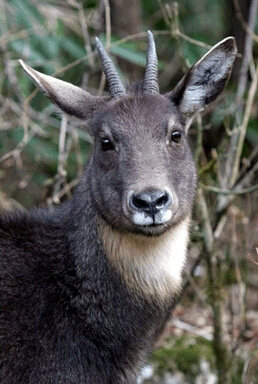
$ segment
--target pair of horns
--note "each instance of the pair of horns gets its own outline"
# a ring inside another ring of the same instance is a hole
[[[153,34],[148,30],[148,43],[146,64],[146,68],[143,83],[143,94],[159,94],[158,75],[158,69],[156,49]],[[107,82],[109,87],[109,91],[112,98],[118,98],[126,94],[126,90],[122,81],[119,76],[115,67],[113,63],[109,57],[103,46],[98,38],[96,38],[96,45],[102,65],[103,70],[106,76]]]

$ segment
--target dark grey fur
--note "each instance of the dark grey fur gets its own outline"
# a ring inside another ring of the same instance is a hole
[[[187,141],[187,129],[194,115],[222,91],[230,74],[236,51],[233,38],[228,38],[213,48],[204,58],[194,65],[172,93],[160,96],[154,83],[155,95],[152,91],[142,94],[139,90],[111,98],[95,98],[78,88],[39,73],[22,63],[27,73],[47,97],[67,113],[74,115],[86,122],[94,140],[94,149],[74,196],[70,201],[53,209],[34,209],[27,213],[3,214],[0,220],[0,384],[135,384],[142,368],[169,317],[179,290],[180,281],[165,272],[174,265],[180,274],[181,266],[177,267],[180,258],[184,258],[184,252],[175,253],[180,245],[175,237],[176,230],[185,224],[190,215],[196,184],[195,168]],[[159,265],[163,238],[169,239],[172,256],[168,256],[169,266]],[[150,241],[153,246],[149,252],[155,256],[151,264],[142,259],[142,251],[136,252],[138,243],[147,249]],[[163,268],[165,273],[163,282],[157,272]],[[122,241],[112,244],[109,234]],[[187,242],[187,229],[182,236],[182,241]],[[158,275],[153,276],[152,263]],[[130,258],[130,264],[123,256]],[[138,270],[138,264],[145,267]]]

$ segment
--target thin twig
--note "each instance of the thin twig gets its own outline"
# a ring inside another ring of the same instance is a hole
[[[202,119],[200,114],[198,114],[197,117],[197,136],[195,154],[195,163],[197,167],[199,164],[199,162],[202,151],[203,134]]]
[[[79,2],[78,5],[78,11],[81,27],[82,32],[84,40],[84,44],[86,52],[89,54],[89,65],[92,70],[94,67],[94,58],[92,54],[92,49],[90,41],[90,37],[89,35],[87,21],[84,11],[82,2]]]
[[[194,325],[184,322],[177,318],[173,318],[171,321],[172,324],[176,327],[188,332],[196,335],[205,339],[209,341],[212,341],[213,337],[213,335],[209,332]]]
[[[30,137],[28,125],[28,119],[27,112],[28,106],[30,102],[35,96],[38,91],[39,90],[35,89],[28,98],[25,99],[24,103],[24,107],[22,115],[23,125],[23,137],[22,139],[14,149],[6,154],[0,158],[0,163],[5,162],[8,158],[12,157],[16,158],[20,153],[26,145],[31,137]]]
[[[242,99],[246,89],[248,76],[248,71],[252,56],[253,44],[253,40],[250,34],[251,33],[246,33],[245,40],[243,56],[242,63],[240,70],[239,79],[237,89],[237,103],[239,103]],[[251,0],[249,11],[248,24],[248,28],[249,32],[254,31],[256,19],[258,3],[258,0]]]
[[[233,190],[235,189],[230,190],[226,190],[218,188],[213,186],[209,186],[199,183],[199,186],[205,190],[213,192],[218,194],[229,195],[242,195],[246,194],[251,193],[258,189],[258,184],[255,185],[249,188],[244,189],[240,190]]]
[[[110,9],[109,0],[104,0],[105,10],[106,28],[106,49],[109,53],[111,42],[111,18]],[[101,95],[102,94],[105,86],[106,80],[106,78],[104,72],[102,71],[101,79],[100,82],[97,95]]]
[[[239,4],[238,0],[233,0],[234,7],[236,12],[236,16],[239,20],[241,24],[243,29],[245,30],[246,34],[247,34],[256,42],[258,42],[258,37],[254,32],[249,26],[246,22],[242,14],[241,9],[239,5]]]
[[[59,145],[58,164],[57,173],[55,177],[56,181],[54,186],[52,198],[53,202],[57,204],[60,202],[59,196],[60,189],[66,178],[67,174],[66,169],[65,171],[65,166],[67,158],[67,154],[65,146],[67,127],[68,119],[67,121],[67,116],[66,114],[62,114],[62,119],[60,129],[59,141]]]
[[[249,90],[245,109],[242,123],[238,132],[232,136],[229,149],[226,175],[222,182],[223,186],[222,190],[235,190],[235,191],[243,189],[247,183],[241,186],[240,182],[233,188],[239,176],[239,169],[241,161],[241,157],[247,129],[248,123],[250,118],[255,97],[258,85],[258,65],[257,65]],[[218,217],[220,217],[222,212],[224,212],[226,208],[229,204],[232,198],[232,196],[227,197],[226,194],[221,194],[220,198],[219,196],[217,207]],[[228,181],[226,179],[228,174],[230,177]],[[233,160],[230,159],[233,158]]]
[[[235,182],[238,177],[239,167],[242,152],[248,124],[251,114],[255,96],[256,94],[258,83],[258,65],[257,65],[255,73],[253,74],[253,78],[249,89],[248,96],[246,104],[246,107],[244,112],[243,121],[239,130],[238,141],[237,147],[235,155],[235,160],[233,166],[231,177],[229,185],[232,186]]]
[[[198,188],[197,193],[197,200],[199,209],[201,213],[202,223],[202,224],[204,231],[204,236],[205,246],[208,252],[212,254],[214,246],[214,241],[213,232],[210,219],[209,217],[209,213],[207,203],[204,196],[202,188]]]
[[[21,39],[25,39],[33,35],[38,34],[40,35],[41,34],[44,32],[44,28],[43,28],[39,26],[34,26],[34,27],[29,29],[18,31],[20,32],[11,33],[9,32],[3,35],[0,39],[0,45],[1,47],[5,45],[11,43],[9,42],[15,41]]]
[[[170,28],[171,22],[171,15],[170,8],[168,4],[163,5],[162,0],[157,0],[159,6],[161,10],[163,18],[168,28],[169,26]]]
[[[77,165],[77,173],[78,175],[82,175],[84,167],[84,164],[82,155],[80,147],[79,138],[77,128],[72,127],[71,134],[72,135],[73,143],[76,155]]]
[[[249,90],[247,104],[244,112],[244,106],[242,100],[243,96],[246,91],[250,65],[252,61],[252,56],[253,40],[248,33],[245,37],[245,42],[244,51],[237,88],[236,99],[236,104],[238,107],[235,116],[235,121],[233,129],[234,133],[230,139],[227,161],[225,167],[224,177],[222,181],[222,188],[231,189],[238,177],[239,168],[243,144],[245,137],[248,119],[250,116],[250,108],[252,107],[254,96],[253,92],[256,90],[257,86],[257,70],[253,77],[251,86],[253,90]],[[248,24],[250,29],[254,30],[257,11],[258,0],[251,0],[249,11]],[[219,206],[223,201],[223,197],[219,200]]]

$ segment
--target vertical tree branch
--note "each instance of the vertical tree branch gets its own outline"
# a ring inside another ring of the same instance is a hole
[[[67,128],[68,120],[67,115],[63,113],[62,116],[61,126],[60,129],[59,144],[58,163],[58,167],[56,177],[55,175],[56,181],[54,187],[52,201],[57,204],[60,203],[59,194],[61,187],[65,180],[66,179],[67,173],[65,169],[66,160],[68,155],[65,147]],[[50,204],[50,199],[49,202]]]
[[[229,158],[231,155],[234,157],[232,161],[231,168],[229,184],[224,187],[226,189],[231,189],[235,184],[239,176],[239,170],[244,143],[246,135],[246,132],[250,118],[252,109],[256,94],[258,85],[258,64],[256,68],[253,72],[252,79],[248,94],[242,122],[237,133],[234,134],[234,139],[232,136],[231,147],[237,138],[238,141],[234,150],[229,150]],[[220,213],[224,211],[227,207],[229,203],[233,200],[234,196],[225,196],[220,195],[218,199],[217,210],[218,216],[220,222]],[[235,186],[235,191],[246,186],[241,184],[244,183],[240,183],[241,187]],[[219,226],[219,222],[215,224]]]
[[[218,384],[232,384],[231,370],[233,363],[233,356],[229,348],[225,339],[225,334],[223,322],[223,295],[221,259],[220,255],[216,248],[211,223],[209,216],[208,208],[205,197],[201,188],[199,188],[197,192],[197,197],[198,207],[200,212],[204,238],[203,247],[203,251],[207,265],[208,277],[208,288],[210,303],[213,313],[213,324],[214,328],[213,333],[213,346],[218,377]]]
[[[225,169],[225,176],[222,181],[222,187],[227,189],[232,187],[235,183],[237,178],[242,150],[243,144],[243,137],[245,137],[246,130],[241,122],[243,118],[244,108],[242,101],[244,93],[246,92],[248,74],[252,56],[253,42],[252,35],[247,33],[245,37],[245,42],[243,56],[237,88],[236,101],[237,110],[236,111],[235,124],[233,128],[233,133],[231,137],[229,146],[228,155],[227,161]],[[254,32],[258,4],[258,0],[251,0],[250,8],[249,9],[248,26],[250,31]]]
[[[256,92],[257,88],[258,70],[258,64],[257,67],[255,71],[253,71],[253,77],[251,85],[249,91],[243,118],[242,123],[239,128],[239,132],[237,133],[238,137],[238,141],[235,154],[235,159],[234,163],[232,167],[231,180],[230,178],[229,186],[232,187],[235,183],[238,177],[242,151],[245,139],[248,123],[250,119],[251,113]]]
[[[258,2],[257,0],[252,0],[250,6],[249,11],[248,26],[248,30],[246,34],[245,39],[243,57],[242,64],[240,70],[239,79],[237,89],[237,95],[236,97],[237,105],[239,105],[242,99],[246,89],[247,83],[247,76],[252,55],[253,45],[253,39],[252,35],[254,31],[256,19]],[[235,0],[236,4],[237,0]]]
[[[111,20],[110,9],[109,0],[104,0],[105,10],[106,29],[106,50],[109,51],[111,42]],[[105,86],[106,78],[104,73],[102,70],[102,74],[98,91],[98,95],[101,95],[103,91]]]

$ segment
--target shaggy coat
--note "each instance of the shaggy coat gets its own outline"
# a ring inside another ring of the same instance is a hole
[[[42,74],[22,63],[26,72],[47,97],[67,113],[83,120],[94,140],[94,149],[72,200],[54,208],[34,209],[27,213],[6,213],[0,217],[0,384],[136,384],[145,363],[167,321],[180,290],[186,255],[190,217],[196,185],[196,171],[187,140],[187,129],[194,115],[218,96],[227,82],[236,52],[233,38],[227,38],[217,45],[192,67],[172,93],[159,95],[155,68],[147,71],[143,84],[127,93],[97,40],[97,44],[110,87],[111,98],[96,98],[76,87],[57,79]],[[153,62],[150,50],[155,51],[153,37],[149,32],[149,47],[147,57],[147,67]]]

